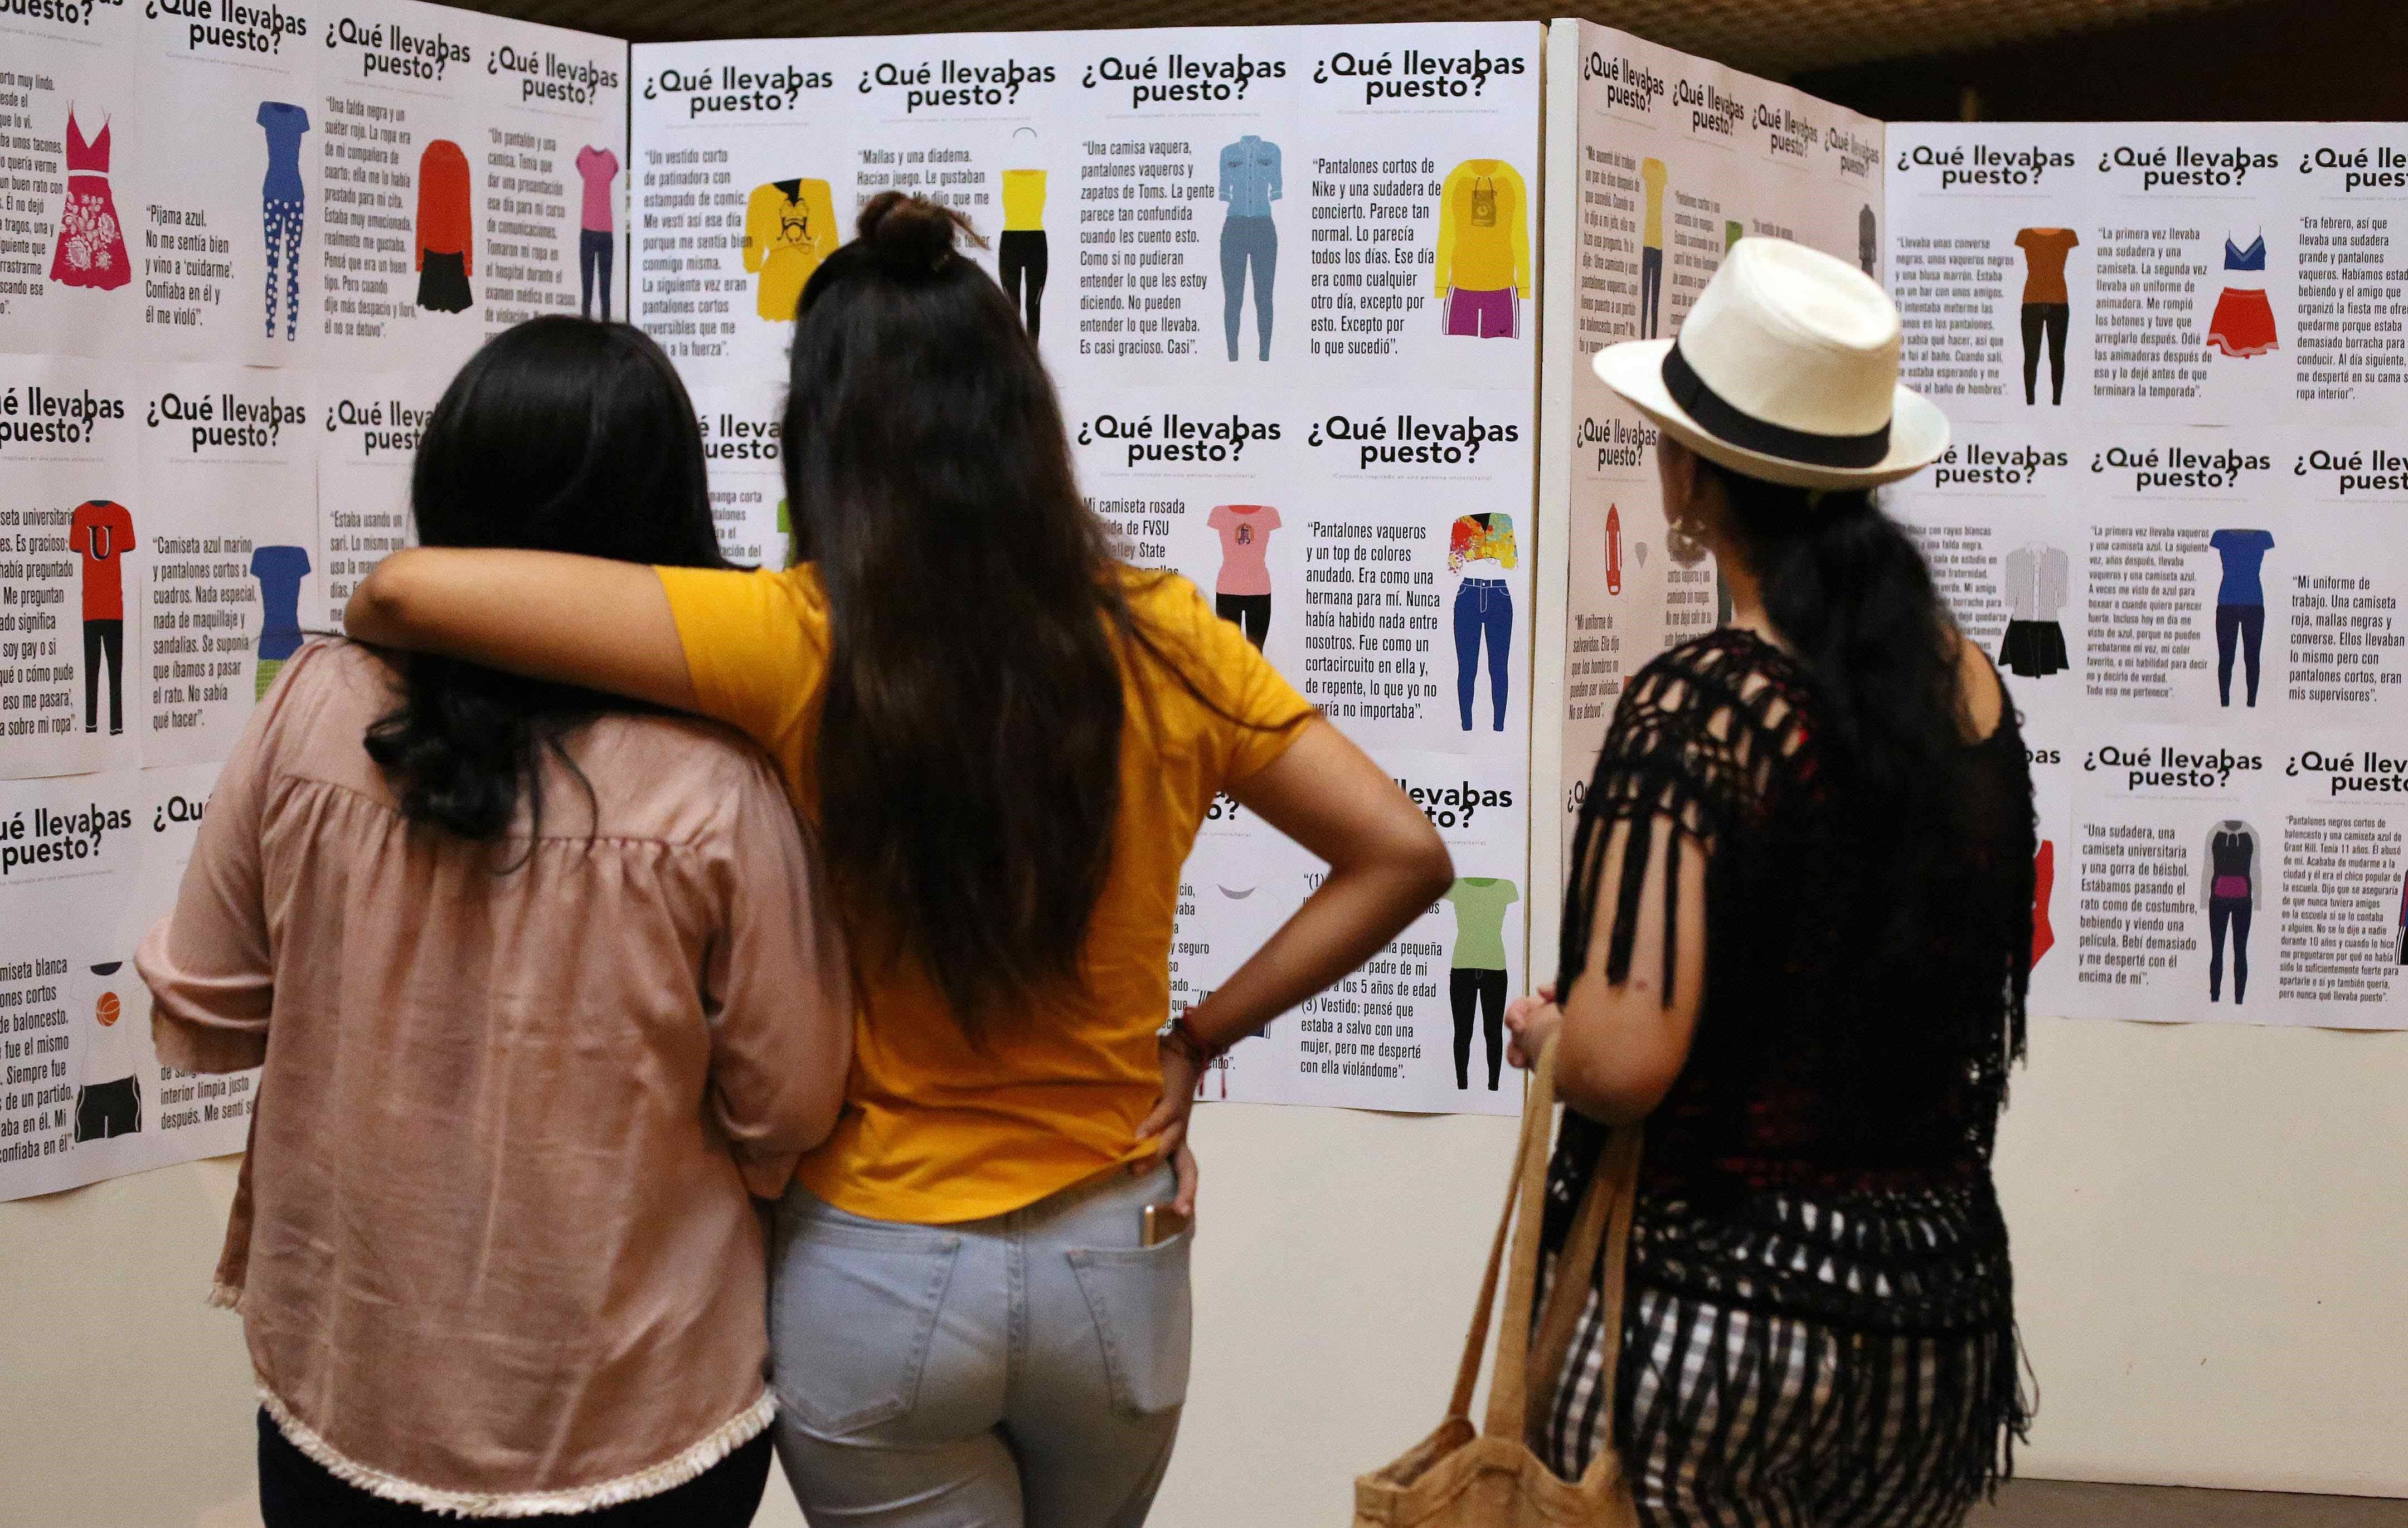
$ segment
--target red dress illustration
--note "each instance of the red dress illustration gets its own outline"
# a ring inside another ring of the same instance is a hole
[[[95,137],[86,140],[71,108],[65,134],[65,164],[69,179],[50,279],[69,286],[112,290],[130,281],[130,259],[108,181],[111,133],[108,121]]]

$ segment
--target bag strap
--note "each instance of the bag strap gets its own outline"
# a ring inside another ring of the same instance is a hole
[[[1540,1182],[1537,1190],[1527,1194],[1526,1203],[1535,1206],[1541,1202],[1552,1110],[1554,1057],[1552,1046],[1541,1058],[1530,1092],[1526,1094],[1513,1167],[1473,1316],[1467,1336],[1446,1419],[1469,1421],[1517,1202],[1524,1201],[1529,1164],[1535,1150]],[[1522,1308],[1526,1321],[1527,1298]]]
[[[1627,1252],[1642,1141],[1641,1127],[1634,1124],[1614,1128],[1598,1160],[1578,1213],[1555,1263],[1557,1273],[1532,1347],[1532,1365],[1541,1386],[1552,1385],[1569,1355],[1591,1285],[1586,1270],[1596,1269],[1601,1285],[1599,1328],[1609,1354],[1619,1354],[1626,1298]],[[1599,1436],[1612,1436],[1616,1389],[1610,1360],[1603,1391]]]
[[[1521,1209],[1505,1279],[1503,1322],[1490,1390],[1484,1435],[1518,1440],[1523,1436],[1527,1407],[1527,1363],[1544,1208],[1546,1170],[1552,1142],[1557,1045],[1549,1045],[1541,1057],[1525,1103],[1523,1137],[1514,1194]]]

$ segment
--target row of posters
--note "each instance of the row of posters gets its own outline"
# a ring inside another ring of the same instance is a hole
[[[1890,136],[1891,283],[1906,322],[1908,381],[1939,400],[1955,423],[1955,450],[1890,501],[1916,530],[1963,626],[2005,669],[2031,747],[2042,812],[2034,1008],[2071,1017],[2408,1027],[2408,257],[2401,242],[2408,148],[2398,129],[2365,124],[2113,124],[1894,127]]]
[[[1550,567],[1541,660],[1549,703],[1534,750],[1533,792],[1549,805],[1532,845],[1534,880],[1560,889],[1585,789],[1624,686],[1656,654],[1718,626],[1728,615],[1728,593],[1705,547],[1669,529],[1658,489],[1655,426],[1596,378],[1591,358],[1615,342],[1671,338],[1729,249],[1744,236],[1788,237],[1850,262],[1884,281],[1885,125],[1790,89],[1586,21],[1551,29],[1547,268],[1549,276],[1540,512],[1559,562]],[[1555,897],[1533,914],[1533,959],[1552,977],[1560,931]]]
[[[1366,969],[1235,1050],[1206,1082],[1206,1097],[1419,1110],[1517,1111],[1520,1091],[1501,1070],[1502,1004],[1524,985],[1536,403],[1541,26],[1505,24],[1074,33],[666,45],[634,50],[633,311],[679,364],[706,418],[722,531],[734,556],[776,561],[785,542],[776,443],[788,321],[803,284],[882,190],[931,194],[964,212],[1061,391],[1085,491],[1132,562],[1180,571],[1422,802],[1453,848],[1463,879]],[[1321,864],[1226,799],[1217,803],[1187,866],[1172,966],[1174,1004],[1200,999],[1317,885]]]
[[[408,536],[408,479],[419,432],[453,370],[491,334],[538,313],[623,314],[626,46],[621,42],[396,0],[349,7],[94,3],[0,13],[0,1197],[15,1197],[242,1147],[254,1077],[185,1077],[157,1063],[133,948],[171,902],[217,774],[258,701],[307,633],[334,629],[355,578]]]
[[[334,626],[354,579],[407,536],[408,467],[434,398],[483,337],[538,312],[631,317],[667,348],[696,398],[724,544],[741,562],[785,559],[779,432],[788,323],[802,286],[879,191],[922,192],[960,208],[1061,390],[1085,489],[1131,561],[1182,572],[1416,798],[1451,844],[1463,878],[1364,969],[1232,1053],[1204,1084],[1211,1099],[1511,1113],[1501,1010],[1552,967],[1562,861],[1591,762],[1627,676],[1722,615],[1715,568],[1663,523],[1650,427],[1592,378],[1588,356],[1617,339],[1670,336],[1734,240],[1779,234],[1851,260],[1892,288],[1907,319],[1907,376],[1951,412],[1956,450],[1888,501],[1919,534],[1961,621],[2010,673],[2041,788],[2036,1008],[2073,1016],[2398,1026],[2408,935],[2398,576],[2381,551],[2408,492],[2408,446],[2385,435],[2408,364],[2391,219],[2408,153],[2374,130],[2310,125],[1895,127],[1588,22],[1160,31],[627,45],[399,1],[341,9],[90,5],[0,16],[0,1197],[239,1146],[249,1082],[175,1077],[151,1056],[131,945],[171,895],[219,763],[302,635]],[[1323,867],[1226,799],[1193,846],[1172,959],[1175,1002],[1204,996],[1311,893]]]

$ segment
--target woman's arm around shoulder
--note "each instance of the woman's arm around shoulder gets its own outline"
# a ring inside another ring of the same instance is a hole
[[[669,602],[659,574],[647,565],[597,558],[528,550],[417,548],[390,554],[360,585],[346,607],[348,634],[362,641],[462,659],[542,679],[579,685],[684,710],[696,709],[696,694]]]

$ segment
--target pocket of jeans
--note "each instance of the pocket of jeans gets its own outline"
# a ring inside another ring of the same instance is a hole
[[[876,1227],[836,1224],[806,1217],[781,1224],[780,1250],[773,1270],[770,1320],[774,1389],[781,1404],[810,1434],[842,1436],[895,1420],[911,1410],[961,1244],[956,1235],[915,1227]]]
[[[1113,1405],[1126,1415],[1151,1415],[1173,1409],[1183,1402],[1189,1381],[1193,1317],[1190,1275],[1191,1235],[1183,1235],[1153,1248],[1073,1250],[1067,1254],[1098,1331]]]

